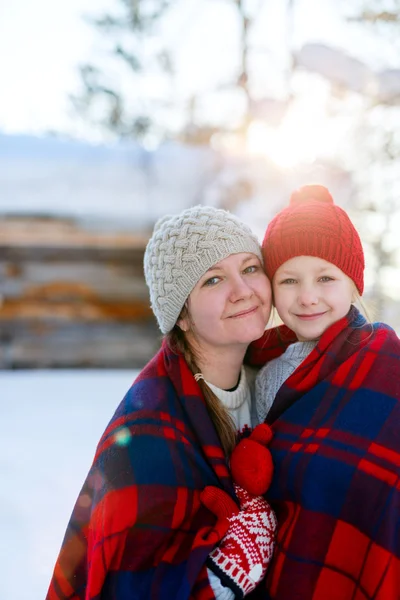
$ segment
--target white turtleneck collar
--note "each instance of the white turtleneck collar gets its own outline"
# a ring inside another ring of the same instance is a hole
[[[240,372],[240,377],[238,386],[232,391],[230,391],[219,388],[207,381],[206,382],[207,384],[214,393],[223,403],[225,407],[229,410],[233,410],[239,408],[243,403],[246,399],[248,391],[248,387],[245,370],[243,365]]]
[[[226,408],[233,420],[237,429],[238,433],[242,433],[247,429],[251,429],[252,425],[251,410],[251,393],[246,374],[245,368],[242,366],[240,374],[240,380],[237,388],[231,391],[221,389],[206,381],[206,383]]]

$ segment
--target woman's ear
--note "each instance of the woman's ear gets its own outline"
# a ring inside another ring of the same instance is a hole
[[[178,327],[184,332],[187,332],[189,328],[187,321],[187,318],[183,317],[180,317],[177,322]]]
[[[177,324],[181,331],[186,332],[190,329],[190,324],[189,313],[187,304],[187,300],[185,304],[183,307],[179,317],[177,321]]]

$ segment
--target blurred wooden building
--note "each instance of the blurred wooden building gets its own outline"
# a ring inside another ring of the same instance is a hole
[[[143,274],[143,255],[148,236],[144,234],[116,232],[105,228],[90,229],[71,220],[57,218],[7,217],[0,220],[0,369],[74,367],[141,368],[154,353],[160,342],[160,334],[152,314]]]

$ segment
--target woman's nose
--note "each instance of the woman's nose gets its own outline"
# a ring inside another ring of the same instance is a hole
[[[231,283],[230,298],[233,302],[237,301],[241,299],[250,297],[253,293],[252,289],[241,275],[233,279]]]

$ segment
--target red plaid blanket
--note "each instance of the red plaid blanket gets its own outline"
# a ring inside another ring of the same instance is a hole
[[[276,512],[278,520],[278,536],[276,549],[262,597],[283,600],[397,600],[400,596],[400,341],[392,329],[382,323],[368,324],[353,307],[349,314],[326,331],[315,348],[279,390],[272,410],[267,418],[275,431],[271,447],[275,468],[273,482],[267,496]],[[263,338],[252,346],[249,353],[250,363],[260,364],[282,352],[290,336],[286,327]]]
[[[235,497],[222,448],[197,384],[182,357],[172,353],[165,344],[154,359],[147,365],[126,395],[100,440],[93,464],[73,510],[46,600],[103,600],[186,599],[211,600],[214,596],[208,582],[205,560],[214,545],[196,543],[195,536],[200,528],[214,523],[216,518],[200,504],[199,495],[206,485],[216,485]]]

